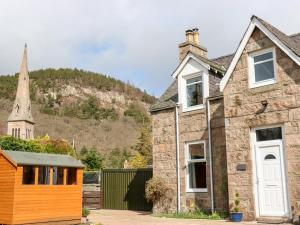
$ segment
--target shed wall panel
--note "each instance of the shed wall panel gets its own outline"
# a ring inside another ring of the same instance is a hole
[[[82,179],[83,173],[82,169],[77,169],[77,185],[23,185],[22,180],[23,168],[18,166],[16,177],[15,197],[14,216],[14,224],[55,221],[74,220],[81,219],[82,209]]]
[[[0,224],[11,224],[12,222],[13,211],[14,191],[14,185],[16,169],[0,152]]]

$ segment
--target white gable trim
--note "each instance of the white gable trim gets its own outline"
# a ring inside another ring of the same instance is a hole
[[[210,66],[202,61],[196,57],[191,53],[188,53],[183,60],[176,69],[173,73],[172,76],[174,78],[176,78],[180,73],[183,69],[190,59],[192,59],[199,63],[200,65],[209,70],[210,68]]]
[[[268,38],[272,40],[272,42],[276,45],[283,51],[294,61],[300,66],[300,57],[298,56],[292,51],[283,43],[271,32],[258,20],[254,17],[253,18],[248,27],[246,33],[245,33],[241,42],[228,69],[220,83],[220,91],[223,92],[230,78],[230,77],[234,70],[241,56],[243,51],[255,28],[256,27],[262,31]]]

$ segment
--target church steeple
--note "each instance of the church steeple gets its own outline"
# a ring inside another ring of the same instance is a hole
[[[31,106],[29,86],[28,62],[27,55],[27,45],[25,44],[23,57],[20,71],[18,81],[18,85],[14,104],[13,109],[8,119],[8,129],[7,133],[12,136],[24,139],[29,139],[33,138],[34,122],[31,111]]]

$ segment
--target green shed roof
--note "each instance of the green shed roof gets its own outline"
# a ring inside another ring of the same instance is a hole
[[[52,166],[70,167],[77,168],[82,168],[86,167],[81,163],[81,161],[74,158],[72,156],[59,154],[37,153],[32,152],[14,151],[4,150],[4,153],[9,157],[18,165],[31,165]]]

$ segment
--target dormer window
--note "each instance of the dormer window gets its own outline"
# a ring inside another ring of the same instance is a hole
[[[202,105],[203,103],[203,95],[202,80],[202,76],[196,76],[198,77],[191,78],[186,80],[186,89],[187,103],[187,107],[197,106],[198,105]]]
[[[249,54],[249,62],[250,88],[258,87],[276,83],[275,56],[275,49],[273,48]]]

